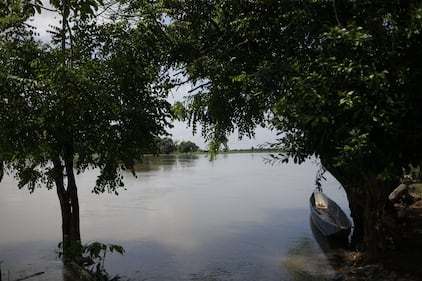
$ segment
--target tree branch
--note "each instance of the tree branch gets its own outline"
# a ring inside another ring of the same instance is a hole
[[[51,12],[55,12],[58,13],[58,10],[50,8],[45,7],[41,5],[37,5],[37,7],[41,8],[43,10]]]
[[[337,11],[335,3],[335,0],[332,0],[333,7],[335,15],[336,20],[338,25],[341,26],[343,25],[340,23],[340,22]]]
[[[207,82],[202,84],[188,91],[188,93],[191,93],[201,88],[203,88],[208,85],[212,84],[212,82],[210,81]]]
[[[20,281],[24,280],[40,275],[44,274],[46,272],[39,272],[28,276],[17,279],[14,281]]]

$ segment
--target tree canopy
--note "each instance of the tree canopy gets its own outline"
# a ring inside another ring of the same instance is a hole
[[[79,209],[74,171],[79,173],[88,168],[98,168],[100,173],[93,191],[98,193],[106,191],[117,193],[117,189],[123,185],[121,170],[132,169],[135,162],[141,159],[143,153],[150,151],[156,137],[167,135],[166,129],[170,126],[170,104],[166,101],[168,80],[163,67],[166,57],[161,45],[157,43],[154,23],[141,16],[136,20],[120,18],[113,21],[100,19],[98,15],[103,1],[49,1],[61,20],[61,26],[55,26],[50,31],[52,36],[50,42],[39,42],[34,37],[34,29],[27,20],[41,9],[41,1],[31,1],[8,1],[0,6],[0,106],[0,160],[2,171],[14,172],[19,181],[19,187],[27,186],[31,192],[38,186],[56,187],[61,205],[63,222],[63,240],[65,253],[71,244],[80,241],[79,224]]]
[[[183,141],[178,144],[177,145],[177,150],[182,153],[190,153],[199,151],[199,147],[194,143],[190,141]]]
[[[157,145],[157,151],[153,151],[154,153],[163,154],[169,154],[173,153],[176,149],[176,144],[171,138],[167,137],[163,138],[158,138],[156,139]]]
[[[346,190],[355,224],[355,236],[374,257],[383,251],[382,219],[387,195],[398,182],[402,168],[411,163],[420,163],[422,151],[421,92],[422,86],[421,72],[422,8],[420,1],[240,1],[226,0],[204,1],[190,1],[164,0],[171,20],[170,30],[176,47],[174,51],[179,66],[195,84],[190,99],[188,112],[192,124],[201,123],[206,135],[218,141],[223,139],[237,128],[241,135],[250,135],[257,124],[265,123],[280,132],[280,144],[285,148],[287,156],[300,163],[311,156],[319,157],[324,167],[336,177]]]

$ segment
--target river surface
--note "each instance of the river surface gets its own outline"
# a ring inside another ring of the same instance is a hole
[[[121,189],[118,196],[110,194],[94,195],[91,191],[96,179],[97,170],[90,170],[77,176],[81,214],[81,231],[83,242],[87,243],[95,241],[118,244],[126,249],[125,255],[113,254],[106,256],[106,269],[112,276],[119,274],[123,280],[240,280],[268,281],[277,280],[295,281],[310,280],[332,280],[335,276],[333,265],[321,249],[312,231],[309,219],[309,197],[315,186],[315,178],[318,168],[313,160],[300,165],[290,164],[269,164],[264,160],[269,158],[266,153],[218,155],[215,162],[203,155],[191,156],[166,156],[158,158],[146,158],[144,164],[137,167],[137,178],[133,177],[130,173],[124,174],[126,190]],[[56,256],[56,249],[61,237],[61,221],[58,201],[55,190],[38,189],[31,195],[26,189],[19,190],[13,177],[7,175],[0,184],[0,257],[3,280],[12,280],[40,272],[29,280],[70,280]],[[323,182],[323,190],[349,214],[345,193],[333,178],[327,175],[327,181]]]

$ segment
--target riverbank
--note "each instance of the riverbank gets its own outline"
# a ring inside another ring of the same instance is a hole
[[[367,280],[376,281],[419,281],[422,277],[422,269],[420,266],[421,255],[415,253],[403,252],[396,252],[392,253],[381,262],[373,263],[365,263],[363,254],[351,251],[346,251],[338,258],[342,264],[337,267],[338,276],[337,276],[336,280],[341,281],[369,281]]]
[[[385,232],[388,238],[389,244],[389,250],[383,260],[377,263],[369,264],[365,263],[363,254],[354,252],[346,252],[340,259],[344,265],[339,270],[339,280],[354,280],[359,281],[364,280],[387,281],[411,281],[422,280],[422,269],[420,265],[422,258],[422,207],[422,184],[414,182],[407,184],[401,184],[390,194],[389,198],[395,207],[384,215],[384,222]]]
[[[344,265],[338,269],[338,281],[366,281],[370,280],[373,281],[416,281],[421,280],[422,274],[420,266],[420,257],[412,257],[413,259],[410,264],[408,259],[400,259],[399,255],[395,259],[387,258],[383,261],[378,263],[366,264],[363,262],[363,258],[360,253],[352,252],[347,252],[344,256],[345,261]]]

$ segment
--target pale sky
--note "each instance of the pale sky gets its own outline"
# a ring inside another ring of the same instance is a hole
[[[239,141],[237,133],[229,136],[229,144],[228,142],[229,149],[247,149],[268,143],[268,142],[272,143],[276,142],[277,136],[275,132],[265,128],[257,127],[256,132],[255,139],[251,139],[244,137]],[[180,122],[173,122],[174,127],[168,131],[172,134],[172,138],[176,141],[191,141],[197,144],[200,148],[205,149],[206,145],[199,129],[195,135],[192,134],[192,128],[188,127],[186,123]],[[48,40],[49,36],[47,30],[50,30],[49,24],[58,25],[59,19],[57,18],[57,14],[47,11],[43,11],[41,15],[36,15],[32,23],[36,27],[42,41],[43,40]],[[184,96],[188,94],[189,87],[181,87],[176,91],[175,91],[169,99],[170,103],[176,100],[182,100]],[[48,0],[43,0],[43,3],[48,3]],[[44,6],[49,6],[49,4]]]

